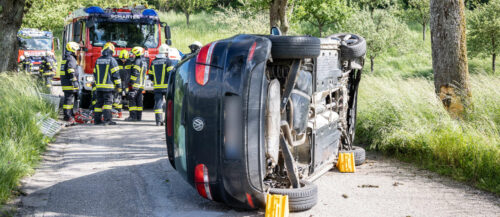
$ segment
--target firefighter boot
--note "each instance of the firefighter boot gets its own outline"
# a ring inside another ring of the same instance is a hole
[[[142,111],[136,111],[136,119],[137,121],[141,121],[142,119]]]
[[[156,115],[155,113],[156,126],[161,126],[159,125],[163,126],[163,122],[162,115],[161,113],[157,113]]]
[[[137,120],[136,115],[136,111],[131,111],[128,113],[130,113],[129,117],[124,120],[126,121],[135,121]]]
[[[102,112],[94,112],[94,123],[95,125],[99,125],[103,124],[102,117]]]

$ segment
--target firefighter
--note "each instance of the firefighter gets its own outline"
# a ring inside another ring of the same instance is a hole
[[[31,71],[31,68],[33,65],[32,61],[31,63],[31,59],[29,55],[29,54],[26,53],[26,54],[20,57],[21,67],[22,65],[22,71],[24,71],[28,73],[32,72]]]
[[[168,81],[170,73],[169,73],[174,67],[171,60],[168,57],[168,53],[169,45],[164,44],[159,47],[159,53],[156,57],[152,62],[149,73],[150,80],[153,81],[154,86],[154,97],[155,101],[154,110],[155,115],[156,125],[157,126],[163,125],[164,123],[162,116],[163,112],[163,99],[167,92],[168,85]]]
[[[79,88],[77,79],[78,77],[76,70],[77,70],[76,51],[79,50],[79,45],[74,42],[68,42],[66,45],[66,52],[64,56],[62,61],[60,73],[62,89],[64,93],[64,99],[63,106],[64,120],[69,122],[70,124],[74,124],[74,114],[73,110],[75,102],[75,98],[77,97],[77,93]]]
[[[145,75],[148,68],[148,64],[144,58],[144,49],[141,47],[134,47],[131,51],[134,56],[135,56],[130,73],[130,83],[131,89],[128,94],[129,102],[129,106],[130,116],[125,120],[130,121],[142,121],[143,99],[143,93],[145,81]]]
[[[56,64],[56,60],[54,54],[51,52],[46,52],[46,54],[42,59],[41,63],[40,72],[45,83],[48,88],[50,88],[52,85],[52,79],[55,74]]]
[[[118,63],[112,56],[115,52],[115,48],[112,43],[108,42],[103,47],[102,52],[102,56],[97,59],[96,64],[94,70],[94,77],[96,89],[96,97],[97,101],[94,107],[94,123],[97,125],[101,124],[108,125],[116,125],[116,122],[112,122],[112,115],[113,91],[122,92]],[[103,116],[103,120],[101,119]]]
[[[190,45],[188,46],[191,52],[191,54],[193,54],[199,51],[203,45],[200,43],[202,42],[196,41],[194,42]]]
[[[129,52],[125,49],[120,51],[119,56],[118,67],[119,65],[119,72],[121,80],[121,83],[125,85],[129,83],[128,82],[130,78],[130,71],[132,63],[129,58]],[[122,118],[122,111],[123,107],[122,96],[125,96],[128,91],[128,87],[123,86],[123,91],[121,92],[117,92],[116,91],[113,105],[114,109],[116,109],[118,113],[118,118]]]

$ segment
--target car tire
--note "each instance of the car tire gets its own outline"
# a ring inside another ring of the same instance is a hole
[[[272,42],[271,53],[272,58],[277,59],[292,59],[315,58],[320,55],[320,39],[315,37],[299,36],[284,36],[266,35],[262,37],[268,38]]]
[[[289,207],[290,211],[294,212],[298,212],[310,209],[311,208],[316,205],[317,201],[317,193],[318,193],[316,185],[310,182],[303,180],[300,181],[302,188],[283,189],[279,188],[271,188],[269,192],[272,194],[288,195]]]
[[[340,51],[341,49],[341,54],[340,58],[343,59],[355,59],[364,56],[366,53],[366,40],[362,37],[358,35],[346,33],[337,33],[339,34],[334,34],[327,37],[330,38],[337,38],[341,40]],[[349,41],[351,40],[345,40],[345,37],[349,35],[349,37],[355,40]]]
[[[366,152],[364,148],[357,146],[353,146],[353,149],[351,150],[343,150],[339,152],[342,153],[354,153],[355,163],[356,166],[361,165],[365,162],[366,158]]]

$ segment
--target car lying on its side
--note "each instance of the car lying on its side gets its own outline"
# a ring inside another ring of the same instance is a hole
[[[366,43],[362,37],[351,34],[336,34],[325,38],[301,36],[261,35],[239,35],[207,44],[199,52],[182,60],[171,75],[167,99],[166,132],[168,155],[171,164],[203,197],[239,208],[255,209],[264,207],[266,193],[289,195],[290,211],[300,211],[313,207],[317,201],[317,187],[311,182],[334,167],[339,152],[355,152],[356,164],[364,163],[364,149],[352,145],[356,119],[357,91],[364,62]]]

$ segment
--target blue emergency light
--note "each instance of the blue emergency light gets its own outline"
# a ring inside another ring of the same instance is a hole
[[[90,6],[92,7],[85,8],[84,11],[89,14],[103,14],[105,13],[103,9],[99,7],[95,6]]]
[[[147,9],[143,11],[142,15],[145,16],[158,16],[157,12],[155,10],[151,9]]]

